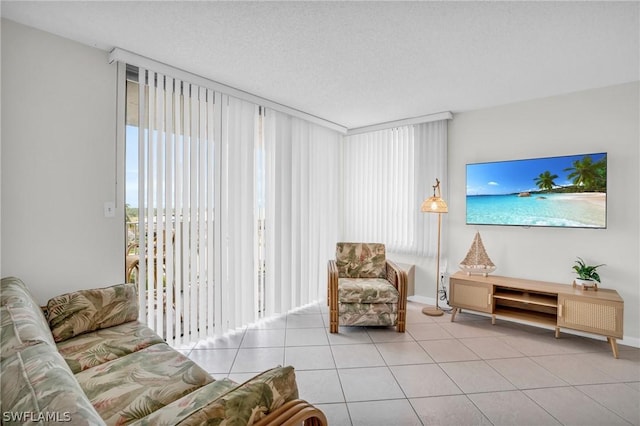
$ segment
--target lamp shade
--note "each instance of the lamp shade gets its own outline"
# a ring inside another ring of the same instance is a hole
[[[421,211],[431,213],[448,213],[448,207],[445,201],[441,198],[436,196],[432,196],[425,200],[423,202],[421,206]]]

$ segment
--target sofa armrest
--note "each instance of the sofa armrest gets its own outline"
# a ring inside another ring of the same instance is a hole
[[[200,388],[165,406],[130,424],[130,426],[150,426],[162,424],[178,424],[201,410],[213,401],[237,387],[237,383],[225,378],[226,379],[216,380]]]
[[[259,421],[254,424],[254,426],[292,426],[296,425],[315,426],[327,426],[328,424],[326,417],[322,411],[305,401],[300,399],[296,399],[288,402]]]
[[[31,346],[27,346],[0,361],[0,405],[3,417],[0,422],[4,425],[43,424],[105,425],[105,423],[91,403],[66,363],[53,345],[38,343]]]
[[[298,391],[293,366],[272,368],[239,385],[228,380],[215,381],[175,401],[132,424],[137,426],[163,424],[197,425],[221,423],[235,425],[251,425],[277,409],[287,402],[298,398]]]

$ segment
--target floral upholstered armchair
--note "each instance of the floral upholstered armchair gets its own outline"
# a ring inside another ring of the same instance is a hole
[[[406,304],[407,274],[386,258],[384,244],[374,243],[355,243],[341,242],[336,244],[336,259],[328,261],[328,290],[330,325],[330,333],[337,333],[339,325],[348,326],[396,326],[398,332],[404,332],[406,321]]]

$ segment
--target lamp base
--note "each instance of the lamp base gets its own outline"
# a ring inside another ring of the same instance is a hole
[[[422,309],[422,313],[427,315],[430,316],[442,316],[444,313],[444,311],[440,309],[440,308],[436,306],[436,307],[427,306]]]

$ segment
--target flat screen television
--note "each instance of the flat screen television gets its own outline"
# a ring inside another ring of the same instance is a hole
[[[509,225],[531,227],[552,227],[607,228],[607,153],[602,153],[585,154],[466,164],[466,223],[470,225]]]

